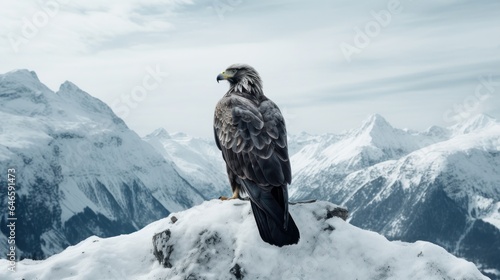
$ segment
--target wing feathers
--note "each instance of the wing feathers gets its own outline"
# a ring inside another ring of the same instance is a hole
[[[223,97],[216,107],[214,124],[216,137],[220,143],[220,147],[231,169],[237,175],[254,181],[260,185],[270,185],[277,186],[291,182],[291,172],[287,149],[286,130],[283,117],[277,106],[271,100],[265,100],[258,105],[254,102],[237,95]]]

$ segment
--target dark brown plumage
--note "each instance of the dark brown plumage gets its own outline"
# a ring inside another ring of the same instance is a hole
[[[285,122],[278,106],[263,94],[261,80],[257,72],[250,66],[242,64],[234,64],[217,76],[217,80],[228,80],[230,84],[230,89],[216,105],[214,117],[214,130],[216,144],[221,151],[227,167],[228,176],[233,192],[232,198],[239,198],[240,192],[246,193],[250,199],[253,213],[262,239],[266,242],[279,246],[294,244],[298,242],[300,236],[297,226],[288,212],[288,198],[287,185],[291,183],[291,168],[288,154]]]

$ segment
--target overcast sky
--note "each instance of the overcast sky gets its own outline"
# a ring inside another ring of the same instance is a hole
[[[134,131],[143,136],[161,126],[171,132],[182,131],[194,136],[212,137],[213,108],[228,88],[227,82],[216,83],[216,75],[233,63],[247,63],[255,67],[263,80],[265,94],[279,105],[286,118],[289,133],[305,131],[312,133],[338,132],[356,127],[370,114],[379,113],[396,127],[423,130],[432,125],[448,126],[482,111],[500,118],[500,1],[412,1],[408,0],[358,1],[336,0],[306,1],[194,0],[72,1],[64,0],[12,1],[0,3],[0,73],[23,68],[35,71],[42,82],[55,91],[67,79],[85,91],[107,103]]]

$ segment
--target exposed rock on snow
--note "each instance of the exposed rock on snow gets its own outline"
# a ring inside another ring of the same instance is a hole
[[[168,268],[172,267],[171,259],[170,258],[177,242],[176,238],[172,238],[172,233],[170,229],[166,229],[165,231],[158,233],[153,236],[153,252],[159,263]],[[324,211],[317,212],[313,212],[315,219],[319,221],[322,220],[326,220],[335,217],[341,218],[345,221],[348,216],[348,212],[346,209],[336,206],[332,204],[324,204]],[[220,242],[221,240],[218,234],[216,232],[211,238],[209,242]],[[234,268],[241,276],[241,266],[236,263]],[[334,229],[331,225],[327,225],[323,230],[328,231],[333,231]],[[301,203],[297,203],[295,204],[317,203],[314,201],[309,202]],[[205,234],[205,231],[203,231],[198,234],[201,236]],[[177,217],[173,216],[171,217],[175,217],[175,221],[177,221]],[[246,204],[244,201],[240,201],[241,203]],[[233,205],[238,205],[237,203],[233,203]]]

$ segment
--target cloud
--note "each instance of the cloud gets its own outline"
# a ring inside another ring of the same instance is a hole
[[[20,45],[16,53],[8,36],[23,36],[23,27],[49,3],[58,0],[14,1],[0,11],[0,27],[3,31],[0,40],[0,50],[3,54],[0,72],[21,68],[28,68],[36,71],[42,81],[55,90],[64,80],[70,80],[93,95],[110,104],[142,83],[148,67],[160,67],[170,75],[131,111],[125,122],[143,135],[162,125],[170,131],[183,131],[194,135],[211,137],[213,106],[227,89],[227,85],[215,83],[216,74],[232,63],[243,62],[253,65],[262,75],[265,93],[293,117],[291,125],[295,131],[331,132],[357,126],[363,118],[372,113],[379,113],[402,127],[420,128],[436,124],[446,124],[442,116],[450,108],[472,95],[481,75],[500,75],[500,38],[496,35],[500,20],[496,14],[500,5],[499,1],[459,1],[451,0],[429,3],[401,0],[402,12],[392,15],[389,25],[381,26],[377,35],[369,38],[371,42],[347,61],[339,46],[344,42],[354,44],[357,28],[362,31],[375,20],[373,14],[388,8],[389,0],[367,1],[257,1],[239,0],[161,1],[62,1],[56,14],[48,17],[47,23],[36,27],[36,34]],[[483,111],[499,112],[500,103],[489,102],[480,105]]]
[[[133,45],[144,44],[144,40],[151,36],[163,34],[173,30],[173,26],[168,19],[175,14],[174,10],[180,5],[189,5],[191,1],[113,1],[104,3],[96,1],[77,1],[47,0],[49,1],[23,1],[23,4],[16,3],[7,9],[3,9],[0,15],[5,23],[6,41],[10,41],[10,51],[19,52],[35,51],[39,53],[57,51],[71,54],[93,52],[103,50],[112,45],[124,48]],[[23,41],[17,49],[12,48],[12,40]],[[148,40],[150,44],[155,40]],[[109,43],[116,40],[114,44]]]

